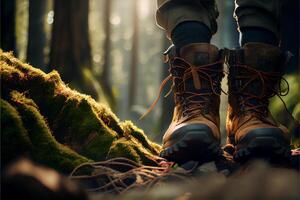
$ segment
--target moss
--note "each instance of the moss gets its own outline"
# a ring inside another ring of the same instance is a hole
[[[59,142],[66,143],[75,150],[83,155],[95,160],[102,160],[105,158],[111,144],[113,140],[117,138],[118,134],[104,123],[98,116],[95,112],[93,108],[90,104],[87,98],[79,99],[78,96],[71,96],[65,100],[61,108],[54,116],[56,116],[50,125],[51,126],[55,136]],[[47,109],[43,112],[47,117]],[[61,93],[57,97],[63,96]]]
[[[1,92],[1,97],[15,107],[23,122],[24,128],[27,132],[34,147],[34,154],[36,159],[41,161],[42,157],[51,154],[43,163],[53,167],[67,171],[82,161],[92,160],[97,161],[102,160],[112,156],[126,156],[133,160],[137,160],[143,163],[151,162],[159,152],[160,146],[150,141],[142,131],[136,127],[130,122],[121,122],[108,106],[97,102],[89,96],[80,93],[69,88],[61,79],[59,74],[55,71],[47,74],[42,71],[20,61],[8,53],[0,52],[1,81],[2,79]],[[35,135],[43,135],[43,141],[40,145],[38,141],[42,139]],[[59,149],[67,150],[60,153]],[[57,156],[50,153],[53,150]],[[62,158],[65,153],[67,158]],[[34,119],[34,123],[29,121]],[[46,144],[47,142],[48,146],[41,146]],[[128,152],[136,152],[131,154]]]
[[[141,164],[151,165],[155,165],[156,164],[154,155],[151,151],[146,148],[143,147],[142,143],[134,138],[121,138],[121,139],[114,141],[109,151],[107,158],[122,157],[128,158],[133,160]]]
[[[32,100],[28,99],[21,94],[13,91],[12,96],[12,101],[15,106],[21,115],[22,120],[28,133],[28,137],[29,137],[32,144],[32,149],[31,156],[38,162],[54,168],[60,171],[64,172],[68,172],[75,168],[79,164],[91,161],[75,152],[67,147],[57,142],[51,133],[47,125],[45,120],[38,110],[37,106],[34,105]]]
[[[5,165],[10,161],[16,158],[21,155],[23,155],[30,150],[31,146],[31,143],[29,138],[28,137],[27,132],[25,128],[18,112],[13,106],[6,101],[5,101],[1,99],[1,153],[2,151],[1,158],[1,162],[4,166]]]
[[[140,142],[143,146],[151,152],[155,154],[158,154],[160,150],[160,146],[155,143],[151,142],[143,131],[135,126],[131,121],[126,121],[122,123],[121,122],[121,127],[122,127],[126,136],[130,136],[130,135]]]
[[[123,157],[128,158],[136,162],[141,163],[141,160],[138,154],[133,147],[132,143],[125,138],[121,138],[113,143],[109,151],[107,158],[119,157]]]

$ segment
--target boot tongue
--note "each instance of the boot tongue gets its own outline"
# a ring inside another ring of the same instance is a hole
[[[180,57],[190,64],[194,67],[200,67],[205,65],[214,63],[219,60],[219,52],[218,48],[214,46],[207,43],[194,43],[181,48],[180,55]],[[199,74],[199,72],[197,72],[196,78],[191,75],[185,80],[185,91],[198,94],[205,93],[211,93],[212,89],[211,82],[204,78],[200,76],[204,74]],[[195,96],[191,98],[189,93],[185,93],[185,98],[189,97],[191,99],[189,100],[193,100],[197,101],[203,97]],[[197,89],[195,86],[195,78],[200,82],[200,87]],[[220,70],[220,65],[213,65],[209,67],[212,68],[216,68],[216,70]]]
[[[194,43],[181,48],[179,56],[191,64],[195,66],[199,66],[204,65],[211,63],[216,62],[218,58],[218,48],[214,46],[207,43]]]

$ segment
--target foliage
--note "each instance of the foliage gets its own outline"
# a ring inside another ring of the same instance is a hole
[[[300,78],[298,74],[290,74],[286,76],[285,77],[289,85],[289,93],[281,99],[275,96],[271,101],[270,104],[270,112],[271,110],[273,116],[281,123],[289,128],[289,129],[292,134],[292,147],[294,148],[298,148],[300,147],[299,138],[300,136],[297,127],[297,123],[299,127],[300,115],[300,97],[299,93],[300,89]],[[287,109],[291,115],[296,119],[292,121],[292,119],[285,109],[284,107],[286,105]],[[283,100],[285,104],[284,106],[283,104],[282,99]],[[299,122],[294,121],[296,120]]]

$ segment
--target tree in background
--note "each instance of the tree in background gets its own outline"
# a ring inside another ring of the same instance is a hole
[[[16,5],[16,1],[14,0],[1,0],[1,45],[1,49],[5,51],[14,51],[14,53],[17,57],[16,39],[15,26],[15,17]]]
[[[27,56],[27,62],[36,67],[38,67],[44,70],[45,70],[44,53],[44,48],[46,43],[46,39],[44,25],[46,2],[45,0],[29,0],[29,18],[28,35]]]
[[[116,100],[113,93],[110,79],[111,75],[110,57],[111,47],[111,22],[110,24],[111,13],[113,0],[105,0],[104,11],[103,13],[104,25],[105,38],[104,45],[104,50],[102,72],[100,76],[100,82],[103,89],[103,91],[107,98],[109,102],[111,107],[114,108],[115,106]]]
[[[50,51],[50,61],[49,66],[52,66],[61,73],[62,79],[73,87],[93,96],[94,98],[99,99],[98,93],[95,87],[95,83],[91,61],[91,48],[89,40],[89,27],[88,23],[89,9],[89,0],[54,0],[54,21],[52,31],[52,37]]]
[[[130,70],[129,75],[130,73],[129,84],[129,105],[128,107],[129,109],[134,105],[135,101],[136,94],[137,88],[137,75],[138,55],[139,37],[138,33],[139,31],[139,27],[138,25],[139,21],[138,4],[138,0],[134,0],[133,5],[133,31],[132,44],[132,48],[131,61]]]

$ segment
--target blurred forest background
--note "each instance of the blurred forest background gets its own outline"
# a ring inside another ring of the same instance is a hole
[[[6,51],[14,51],[14,55],[36,67],[48,72],[54,69],[59,71],[64,82],[79,91],[90,95],[99,101],[107,103],[121,120],[129,119],[146,131],[153,140],[160,141],[171,119],[173,110],[172,101],[172,95],[166,98],[162,98],[154,110],[143,121],[139,119],[156,97],[160,83],[168,74],[168,66],[162,62],[162,53],[171,43],[166,39],[163,31],[156,24],[155,20],[156,0],[1,0],[1,48]],[[282,24],[284,28],[282,44],[283,49],[289,50],[295,55],[286,70],[288,75],[294,77],[290,83],[291,97],[293,106],[288,107],[292,113],[300,101],[298,93],[299,86],[299,0],[289,0],[285,5],[285,13]],[[238,35],[235,22],[232,16],[234,5],[233,0],[217,0],[220,13],[219,19],[219,31],[213,38],[213,43],[219,47],[233,48],[238,46]],[[227,97],[222,94],[221,115],[221,129],[224,134],[227,103]],[[223,79],[223,87],[226,92],[227,80]],[[274,103],[276,109],[284,105]],[[165,88],[165,94],[169,89],[170,85]],[[278,116],[282,116],[280,111],[276,111]],[[300,105],[296,113],[300,114]]]

